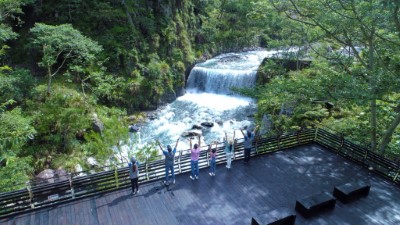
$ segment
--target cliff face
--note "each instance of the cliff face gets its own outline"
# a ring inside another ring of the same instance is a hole
[[[107,105],[115,105],[133,110],[153,108],[163,101],[169,101],[182,91],[185,81],[185,69],[194,62],[194,60],[202,55],[203,51],[196,50],[197,44],[201,44],[204,39],[200,33],[202,24],[201,17],[206,16],[205,11],[206,4],[201,1],[161,0],[61,0],[59,1],[37,1],[24,7],[23,25],[19,32],[22,37],[27,37],[18,40],[13,47],[22,49],[28,46],[29,29],[37,22],[55,25],[68,23],[103,46],[102,59],[106,72],[121,81],[118,85],[121,97],[117,100],[100,99],[99,101]],[[37,60],[28,60],[39,56],[18,54],[14,60],[17,65],[31,61],[31,67],[36,67]]]

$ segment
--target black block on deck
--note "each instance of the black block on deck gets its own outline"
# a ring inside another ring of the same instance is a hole
[[[357,199],[361,197],[366,197],[369,193],[371,185],[359,182],[353,182],[351,183],[347,183],[339,186],[335,186],[334,188],[333,195],[339,200],[344,203],[348,203]]]
[[[296,203],[295,209],[305,217],[309,217],[322,211],[326,209],[333,209],[335,206],[336,200],[330,193],[326,192],[324,192],[299,200],[297,200]]]
[[[296,215],[287,209],[283,208],[285,209],[278,209],[264,214],[260,214],[252,217],[251,224],[252,225],[294,225],[295,223]]]

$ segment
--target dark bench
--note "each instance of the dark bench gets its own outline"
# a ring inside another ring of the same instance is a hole
[[[305,217],[309,217],[326,209],[333,209],[335,206],[336,200],[330,193],[326,192],[321,192],[323,193],[316,194],[300,200],[297,200],[296,203],[295,209]]]
[[[364,197],[368,195],[371,185],[360,182],[350,182],[352,183],[347,183],[339,186],[335,186],[334,188],[333,195],[339,200],[344,203],[348,203],[357,199],[360,197]]]
[[[258,214],[257,216],[252,217],[251,224],[252,225],[294,225],[295,223],[296,215],[284,207],[283,209],[277,209],[267,213]]]

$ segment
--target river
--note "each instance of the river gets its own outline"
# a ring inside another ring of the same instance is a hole
[[[264,58],[270,57],[278,52],[272,51],[259,50],[236,53],[223,54],[199,64],[194,67],[189,75],[186,87],[186,94],[178,98],[173,102],[164,106],[159,108],[155,113],[155,119],[146,121],[141,127],[138,137],[140,147],[158,140],[164,145],[173,144],[180,136],[181,138],[179,149],[188,149],[189,145],[188,138],[183,138],[182,134],[191,130],[194,125],[200,126],[204,122],[213,122],[213,127],[206,127],[202,126],[202,142],[207,144],[213,141],[221,141],[226,131],[231,138],[235,130],[237,139],[243,137],[240,131],[241,128],[254,128],[254,116],[257,109],[255,100],[235,94],[230,88],[233,87],[246,87],[250,88],[255,86],[257,69]]]

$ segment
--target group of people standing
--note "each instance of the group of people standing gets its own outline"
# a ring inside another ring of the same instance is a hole
[[[173,149],[170,145],[167,145],[167,150],[164,149],[159,141],[157,139],[157,144],[158,144],[162,152],[165,157],[165,180],[162,182],[166,185],[170,185],[170,173],[172,180],[172,184],[175,184],[175,177],[174,168],[175,156],[176,152],[180,139],[178,138]],[[191,156],[191,172],[190,179],[195,180],[199,179],[199,160],[201,152],[201,138],[199,135],[198,139],[198,143],[192,144],[193,137],[189,139]],[[241,128],[240,130],[244,137],[244,163],[248,163],[250,159],[250,153],[253,146],[252,145],[255,135],[255,133],[258,128],[257,125],[253,131],[246,130],[246,135]],[[135,194],[139,192],[138,179],[139,173],[138,168],[138,164],[135,158],[136,157],[132,157],[129,166],[129,175],[131,180],[132,188],[132,194]],[[224,146],[225,144],[224,151],[226,155],[226,168],[231,170],[231,164],[234,153],[235,135],[235,130],[232,138],[228,138],[227,134],[225,131]],[[210,165],[210,169],[209,176],[215,176],[216,170],[216,165],[218,142],[213,140],[208,146],[209,157]],[[213,149],[213,144],[215,146]]]

